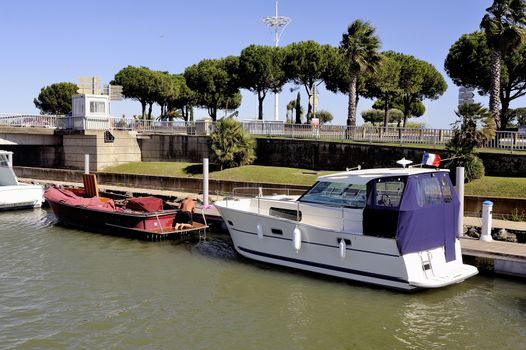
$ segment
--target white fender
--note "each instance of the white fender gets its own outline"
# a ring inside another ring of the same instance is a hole
[[[301,249],[301,242],[302,238],[301,235],[301,231],[298,226],[296,226],[293,233],[293,239],[294,247],[297,252]]]
[[[263,227],[261,223],[258,223],[256,229],[257,227],[257,235],[259,239],[263,239]]]
[[[346,255],[346,244],[344,239],[341,239],[339,245],[340,251],[340,255],[341,259],[345,259]]]

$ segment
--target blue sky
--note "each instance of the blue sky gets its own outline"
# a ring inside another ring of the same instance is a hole
[[[128,65],[146,66],[152,69],[180,73],[187,67],[205,58],[215,58],[239,54],[242,49],[251,44],[273,45],[273,36],[262,22],[262,17],[274,15],[275,0],[195,0],[189,1],[169,0],[106,0],[76,1],[54,0],[40,1],[18,0],[0,2],[0,78],[0,112],[38,113],[32,102],[43,86],[62,81],[78,82],[80,76],[100,76],[105,83],[109,82],[119,70]],[[454,111],[457,105],[458,89],[446,75],[443,69],[443,62],[451,45],[463,34],[477,30],[485,9],[491,4],[492,0],[368,0],[279,0],[279,14],[293,19],[282,35],[280,45],[306,40],[314,40],[322,44],[338,45],[347,26],[356,19],[363,19],[375,26],[382,43],[382,50],[392,50],[413,55],[434,65],[446,78],[449,90],[437,101],[424,101],[428,112],[419,120],[434,128],[447,128],[455,119]],[[329,110],[335,117],[334,124],[345,124],[347,96],[331,93],[321,89],[318,108]],[[257,114],[256,96],[244,90],[242,105],[239,110],[241,118],[254,118]],[[140,114],[139,102],[125,101],[112,104],[112,114],[116,116]],[[295,98],[297,92],[291,93],[286,85],[280,99],[280,117],[284,117],[286,103]],[[265,119],[273,120],[273,96],[268,96],[264,107]],[[357,111],[370,108],[372,102],[361,98]],[[195,118],[206,117],[206,110],[196,110]],[[305,92],[301,89],[303,105],[307,100]],[[487,105],[487,97],[480,97],[479,101]]]

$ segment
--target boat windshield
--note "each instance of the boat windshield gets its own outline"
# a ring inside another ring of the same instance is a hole
[[[0,167],[9,167],[8,157],[4,154],[0,154]]]
[[[354,208],[364,208],[366,203],[366,184],[353,184],[338,182],[333,182],[321,181],[317,183],[298,200],[303,202],[342,206]]]

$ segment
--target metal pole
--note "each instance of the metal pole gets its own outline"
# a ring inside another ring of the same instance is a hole
[[[277,121],[279,120],[279,93],[276,92],[274,95],[274,120]],[[274,35],[275,47],[279,47],[279,28],[277,25],[274,30]],[[277,24],[278,18],[278,0],[276,0],[275,9],[275,18]]]
[[[208,158],[203,158],[203,205],[205,208],[209,206],[208,200],[209,182],[209,162]]]
[[[480,240],[485,241],[493,241],[491,234],[492,224],[492,212],[493,202],[487,200],[483,202],[482,215],[482,223]]]
[[[458,230],[457,232],[459,237],[462,237],[464,233],[463,230],[464,205],[464,167],[456,167],[456,184],[457,194],[460,202],[458,220]]]
[[[85,154],[84,157],[84,172],[85,174],[89,174],[90,172],[90,158],[89,154]]]

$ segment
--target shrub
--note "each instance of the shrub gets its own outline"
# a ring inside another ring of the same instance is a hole
[[[253,136],[243,129],[240,123],[231,118],[225,118],[217,122],[215,131],[211,135],[211,149],[213,153],[213,161],[218,163],[221,169],[234,167],[252,164],[256,158],[255,152],[256,142]]]
[[[455,113],[460,119],[453,126],[453,138],[446,144],[447,157],[452,159],[446,165],[455,175],[456,167],[465,167],[465,180],[469,182],[475,179],[481,178],[484,174],[484,166],[474,149],[481,146],[484,140],[493,137],[495,127],[490,114],[487,110],[478,103],[472,104],[462,104]],[[477,122],[481,122],[483,126],[482,130],[477,130]]]

